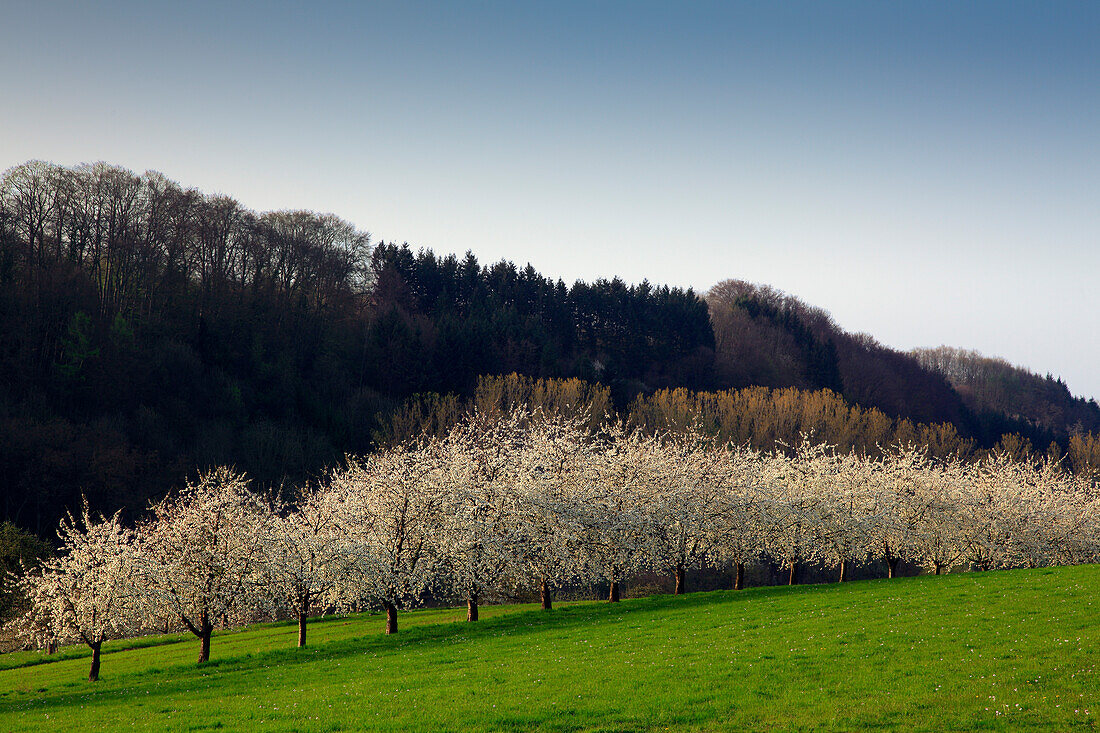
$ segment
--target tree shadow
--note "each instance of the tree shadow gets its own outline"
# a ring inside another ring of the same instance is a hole
[[[515,639],[552,630],[565,631],[595,624],[625,622],[632,616],[658,616],[722,605],[737,605],[758,600],[826,593],[841,589],[839,583],[816,585],[754,587],[738,591],[724,590],[672,595],[657,595],[623,600],[614,604],[603,601],[560,602],[549,612],[536,608],[500,613],[473,623],[461,620],[408,625],[397,635],[384,635],[384,615],[329,616],[309,621],[313,625],[352,620],[366,628],[377,621],[377,632],[343,639],[319,642],[305,648],[289,647],[215,658],[205,664],[175,664],[165,668],[151,664],[145,669],[113,674],[97,684],[74,679],[55,692],[35,693],[32,699],[0,700],[0,714],[32,709],[36,714],[70,707],[135,698],[140,689],[143,704],[192,692],[196,686],[218,684],[218,678],[270,668],[290,670],[300,665],[339,660],[370,653],[385,654],[403,649],[477,642],[480,638],[507,636]],[[887,582],[898,584],[905,580],[888,581],[856,581],[844,584],[845,588]],[[293,621],[257,625],[261,628],[297,627]],[[144,647],[190,642],[188,638],[149,644]],[[242,631],[218,633],[222,638]],[[116,653],[139,647],[112,650]],[[407,619],[419,611],[403,614]]]

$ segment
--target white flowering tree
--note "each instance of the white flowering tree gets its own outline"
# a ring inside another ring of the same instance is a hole
[[[1056,542],[1054,529],[1057,525],[1056,515],[1065,508],[1060,500],[1064,485],[1058,463],[1048,459],[1041,461],[1025,460],[1001,461],[997,469],[999,490],[1005,496],[1001,502],[1003,513],[1002,524],[1005,537],[998,566],[1025,566],[1031,568],[1053,564],[1056,554]]]
[[[965,534],[960,506],[966,499],[966,482],[970,480],[968,468],[957,457],[937,463],[931,470],[926,471],[914,487],[917,494],[913,499],[920,507],[918,518],[913,534],[913,559],[938,575],[949,570],[963,555],[966,550]]]
[[[893,446],[885,450],[881,458],[871,464],[871,480],[864,510],[868,520],[868,548],[871,554],[880,553],[887,566],[887,578],[896,577],[898,565],[903,558],[914,558],[918,555],[917,544],[917,530],[926,513],[931,509],[926,499],[927,493],[924,487],[931,479],[932,465],[926,448],[909,444]]]
[[[138,530],[138,560],[147,613],[151,620],[170,616],[175,618],[200,640],[199,664],[209,660],[212,632],[217,627],[227,627],[249,619],[263,598],[266,577],[263,543],[269,535],[270,512],[261,498],[250,491],[247,477],[227,468],[217,468],[206,473],[176,494],[152,506],[153,518]]]
[[[1049,540],[1052,547],[1052,562],[1063,564],[1096,563],[1100,560],[1100,487],[1095,476],[1061,473],[1059,486],[1052,490],[1052,501],[1055,507],[1048,517],[1050,524],[1048,528]]]
[[[298,647],[305,647],[307,640],[307,619],[315,604],[338,605],[337,590],[345,585],[354,565],[355,555],[353,543],[341,525],[341,520],[349,511],[344,495],[327,487],[313,487],[303,491],[293,509],[283,507],[267,525],[267,536],[263,545],[270,592],[296,616],[299,628]]]
[[[134,631],[137,625],[137,617],[134,611],[134,564],[132,532],[121,525],[117,513],[108,519],[91,520],[86,502],[78,521],[70,515],[62,521],[58,533],[62,544],[58,556],[43,560],[39,566],[26,572],[21,579],[21,589],[32,606],[23,621],[23,635],[50,643],[82,643],[90,648],[92,656],[88,680],[98,681],[101,661],[101,648],[104,641],[122,637]]]
[[[865,559],[869,553],[875,519],[875,508],[870,504],[872,488],[872,463],[855,454],[839,455],[830,451],[816,453],[807,464],[809,469],[806,490],[816,500],[814,506],[814,556],[831,566],[839,568],[839,582],[848,580],[850,563]]]
[[[974,570],[987,570],[1008,565],[1011,560],[1013,515],[1018,503],[1017,493],[1025,495],[1029,503],[1037,500],[1032,472],[1026,465],[1016,462],[1006,453],[998,452],[964,468],[964,479],[960,484],[962,492],[955,505],[959,517],[964,556]]]
[[[386,634],[398,632],[397,610],[417,602],[435,575],[437,552],[433,544],[439,523],[441,504],[440,483],[441,451],[439,441],[431,440],[418,445],[400,446],[380,452],[366,461],[349,458],[347,467],[331,474],[329,489],[338,493],[347,509],[341,521],[341,528],[351,543],[353,563],[346,582],[339,589],[346,605],[362,600],[380,605],[386,613]]]
[[[765,460],[763,456],[747,447],[731,447],[724,453],[720,469],[727,475],[719,485],[720,492],[716,499],[715,520],[711,526],[712,536],[709,541],[710,559],[717,564],[731,563],[734,568],[734,590],[744,589],[746,564],[760,558],[766,550],[765,525],[761,513],[762,501],[773,487],[765,481]]]
[[[552,610],[551,589],[583,573],[581,546],[583,530],[580,515],[593,450],[591,438],[580,421],[556,415],[548,416],[537,414],[532,416],[516,469],[517,527],[521,535],[519,563],[530,575],[538,579],[542,610]]]
[[[815,558],[819,549],[815,544],[819,509],[818,498],[811,489],[816,479],[815,463],[830,450],[828,446],[811,444],[808,436],[804,436],[793,459],[778,451],[768,456],[765,462],[764,483],[772,489],[761,499],[761,508],[767,552],[788,570],[788,585],[795,585],[799,564]]]
[[[442,499],[437,539],[439,560],[446,569],[455,590],[467,602],[467,621],[477,621],[479,604],[485,595],[498,591],[506,579],[516,574],[518,552],[524,538],[518,520],[517,494],[514,489],[530,416],[525,410],[516,410],[496,416],[476,412],[468,416],[447,435],[440,445],[439,488]]]
[[[587,577],[609,584],[608,601],[620,601],[620,582],[644,563],[650,542],[648,509],[651,492],[649,485],[658,473],[657,469],[663,457],[663,450],[656,438],[637,431],[626,431],[620,423],[606,427],[599,448],[590,453],[586,465],[578,467],[578,500],[576,508],[577,541],[581,551]]]
[[[712,552],[711,542],[719,525],[729,473],[725,469],[726,450],[715,447],[711,442],[695,432],[664,436],[661,442],[662,454],[659,461],[654,461],[652,474],[646,484],[648,512],[650,557],[653,568],[672,571],[675,579],[675,594],[686,593],[685,571],[699,563]]]

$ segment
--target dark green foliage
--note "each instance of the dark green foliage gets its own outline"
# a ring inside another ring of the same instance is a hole
[[[0,522],[0,624],[18,607],[20,600],[18,592],[11,575],[34,563],[38,559],[48,556],[51,552],[50,545],[37,536],[9,522]]]
[[[1072,432],[1008,410],[1002,401],[976,419],[943,375],[866,337],[844,333],[825,313],[766,287],[722,282],[703,300],[691,290],[609,280],[568,285],[507,261],[483,266],[471,253],[461,258],[385,243],[372,247],[367,234],[332,216],[292,210],[257,214],[225,196],[208,196],[153,173],[139,175],[100,163],[69,168],[33,161],[6,171],[0,181],[0,517],[42,534],[86,494],[94,511],[136,511],[195,471],[218,464],[233,464],[265,488],[309,480],[343,458],[405,434],[415,415],[389,419],[414,395],[435,394],[470,400],[481,376],[513,374],[545,379],[580,379],[607,387],[611,407],[624,414],[639,396],[677,387],[700,392],[757,385],[837,392],[850,405],[876,409],[898,422],[956,425],[958,434],[990,448],[1007,429],[1041,447]],[[1069,424],[1100,410],[1094,406],[1052,415],[1048,422]],[[1093,465],[1092,450],[1081,450],[1076,463]]]
[[[536,377],[564,378],[577,377],[608,384],[621,408],[641,392],[668,386],[708,387],[712,379],[713,336],[706,305],[693,291],[643,284],[630,286],[617,279],[567,285],[538,274],[530,265],[521,269],[506,261],[483,268],[469,252],[463,259],[383,243],[374,250],[372,265],[377,284],[374,301],[381,315],[371,326],[368,342],[378,360],[398,373],[391,378],[391,392],[424,392],[471,394],[480,375],[516,372]]]
[[[137,512],[196,470],[219,464],[235,465],[267,488],[309,480],[350,453],[371,451],[375,434],[388,431],[388,417],[410,395],[431,392],[472,397],[480,375],[514,372],[535,376],[598,378],[611,385],[623,406],[640,391],[686,383],[701,388],[710,377],[712,339],[706,306],[691,290],[626,285],[618,280],[568,286],[507,262],[482,267],[471,254],[460,260],[385,244],[372,249],[367,235],[332,216],[293,211],[255,214],[226,196],[206,196],[151,173],[140,176],[103,164],[66,168],[35,161],[6,171],[0,184],[0,516],[42,533],[86,494],[93,510]]]
[[[61,358],[57,368],[62,376],[71,380],[78,380],[86,362],[99,356],[99,349],[92,345],[92,322],[88,315],[82,311],[77,311],[70,322],[67,331],[61,342]]]

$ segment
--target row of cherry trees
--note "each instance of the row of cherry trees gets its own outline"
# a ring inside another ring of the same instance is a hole
[[[293,615],[299,620],[299,645],[306,645],[307,616],[322,609],[384,608],[387,634],[397,632],[398,609],[449,596],[467,601],[469,621],[477,620],[479,603],[529,584],[537,586],[549,611],[553,589],[567,583],[602,582],[616,602],[622,581],[644,570],[674,574],[677,594],[685,591],[685,573],[705,562],[732,566],[740,590],[746,564],[766,560],[786,567],[792,584],[800,563],[834,566],[844,581],[852,564],[878,558],[892,576],[902,559],[937,572],[966,565],[976,569],[1092,562],[1100,552],[1100,495],[1095,482],[1050,463],[1020,463],[998,454],[976,463],[930,460],[922,449],[896,448],[873,460],[806,441],[790,450],[767,453],[713,442],[695,434],[651,434],[612,426],[591,430],[581,421],[515,411],[498,419],[474,414],[443,436],[404,445],[347,464],[287,502],[253,494],[244,476],[219,468],[151,508],[150,517],[131,530],[116,517],[67,519],[59,529],[64,551],[19,579],[32,607],[23,621],[25,633],[40,644],[83,643],[92,649],[91,679],[97,679],[102,642],[158,628],[184,627],[201,640],[200,663],[209,659],[212,630],[266,617]]]

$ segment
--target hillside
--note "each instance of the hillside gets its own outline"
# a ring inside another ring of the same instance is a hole
[[[1054,438],[1067,450],[1072,432],[1100,428],[1100,409],[1017,374],[965,383],[914,357],[839,328],[826,312],[768,287],[726,280],[703,297],[690,289],[608,280],[567,284],[508,261],[484,265],[471,254],[459,257],[382,242],[333,215],[301,211],[252,212],[230,197],[185,188],[155,171],[139,174],[102,163],[68,167],[33,161],[7,170],[0,179],[0,517],[45,536],[86,495],[95,510],[136,512],[201,468],[232,464],[269,489],[313,480],[348,453],[370,453],[414,403],[473,398],[480,377],[513,373],[539,379],[580,380],[607,388],[607,407],[625,415],[639,398],[678,388],[700,393],[758,387],[833,392],[842,399],[841,411],[878,411],[897,423],[943,425],[979,448],[992,448],[1004,433],[1021,433],[1042,451]],[[1080,464],[1100,463],[1100,440],[1076,454],[1092,456]],[[876,436],[865,435],[852,444],[873,443]]]
[[[971,411],[993,420],[999,419],[1025,425],[1037,434],[1047,433],[1054,439],[1063,439],[1072,434],[1093,432],[1100,433],[1100,408],[1095,399],[1086,400],[1072,395],[1063,380],[1050,375],[1040,376],[1023,367],[1015,366],[1002,359],[983,356],[980,352],[942,346],[934,349],[917,349],[911,353],[922,365],[945,376]],[[1040,447],[1044,443],[1033,441]]]
[[[839,327],[825,311],[768,286],[727,279],[706,294],[715,336],[715,368],[719,381],[733,387],[759,385],[779,388],[830,389],[844,396],[849,403],[918,422],[954,423],[963,434],[983,439],[981,428],[960,396],[939,372],[932,370],[908,354],[885,347],[866,334],[850,334]]]
[[[950,423],[978,445],[990,449],[1005,435],[1019,435],[1040,453],[1056,442],[1061,452],[1081,452],[1081,446],[1071,446],[1073,436],[1083,436],[1089,453],[1094,450],[1090,433],[1100,433],[1100,404],[1071,395],[1064,382],[1050,374],[1043,377],[1001,359],[985,357],[978,352],[944,347],[903,352],[885,347],[869,335],[845,332],[825,311],[768,286],[727,279],[710,290],[706,295],[715,336],[715,372],[717,381],[735,386],[762,385],[779,388],[830,389],[842,395],[849,404],[877,409],[890,416],[919,422]]]
[[[487,607],[478,624],[463,623],[459,610],[443,609],[407,613],[398,636],[382,636],[380,616],[337,617],[314,624],[310,648],[294,649],[296,627],[277,624],[216,636],[212,662],[196,668],[194,640],[168,637],[116,643],[103,659],[103,677],[95,684],[84,681],[88,661],[72,649],[50,659],[34,652],[0,657],[0,728],[12,731],[114,729],[425,730],[705,730],[714,728],[768,730],[996,730],[1094,728],[1100,696],[1097,682],[1100,574],[1096,565],[761,589],[628,599],[617,605],[594,602],[566,604],[547,614],[529,606]]]
[[[480,375],[513,371],[541,377],[582,377],[606,383],[621,406],[641,392],[661,386],[709,387],[713,339],[705,303],[690,290],[608,281],[567,285],[507,262],[484,267],[471,254],[464,259],[371,242],[368,234],[333,216],[301,211],[254,213],[231,198],[184,188],[155,172],[140,175],[101,163],[67,168],[36,161],[10,169],[0,179],[0,516],[44,535],[86,494],[96,510],[139,509],[201,467],[234,464],[268,487],[305,482],[346,454],[371,451],[374,433],[405,400],[418,393],[471,394]]]

